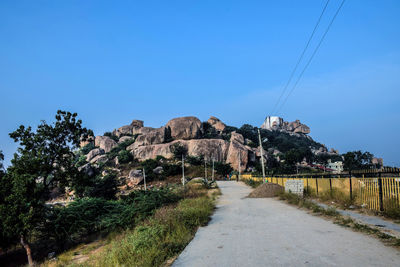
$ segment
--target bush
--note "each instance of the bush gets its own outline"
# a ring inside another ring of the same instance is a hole
[[[233,169],[229,163],[228,164],[221,162],[215,162],[214,165],[215,169],[217,173],[223,176],[225,176],[229,174],[233,171]]]
[[[134,143],[134,139],[129,139],[131,140],[128,140],[118,144],[116,147],[112,148],[110,152],[107,155],[109,159],[112,159],[118,156],[120,152],[126,150],[127,147],[133,143]],[[132,158],[133,160],[133,157]]]
[[[54,239],[61,243],[67,241],[78,242],[85,238],[91,234],[100,232],[104,233],[108,233],[117,229],[125,229],[133,226],[153,213],[153,211],[163,205],[175,202],[179,200],[180,196],[170,191],[169,189],[164,188],[159,190],[135,191],[129,195],[124,197],[120,200],[108,200],[101,198],[87,198],[79,199],[64,207],[56,207],[51,210],[48,219],[49,223],[48,228]]]
[[[384,202],[384,210],[383,215],[390,218],[395,219],[400,219],[400,208],[398,203],[396,199],[389,199],[385,201]]]
[[[184,157],[187,153],[188,152],[186,147],[178,143],[175,143],[172,148],[172,152],[174,156],[175,159],[180,160],[181,160],[183,155]]]
[[[165,164],[164,166],[163,164],[164,175],[168,177],[168,176],[172,176],[177,175],[182,173],[182,169],[181,165],[177,164]]]
[[[186,162],[190,164],[191,165],[195,166],[199,166],[204,164],[204,157],[202,156],[186,156],[185,161]]]
[[[119,152],[118,157],[119,163],[123,163],[121,164],[127,163],[133,160],[133,156],[132,155],[129,151],[125,150],[123,150]]]
[[[86,158],[86,156],[84,155],[82,155],[78,157],[76,162],[75,165],[76,167],[80,167],[86,164],[87,163]]]
[[[94,144],[95,143],[91,142],[89,143],[83,147],[82,147],[80,151],[81,153],[81,154],[85,155],[89,153],[89,152],[95,148]]]

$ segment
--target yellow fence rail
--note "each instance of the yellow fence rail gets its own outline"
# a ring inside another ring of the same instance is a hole
[[[365,207],[372,210],[381,211],[391,208],[396,208],[400,207],[400,178],[383,177],[369,178],[354,178],[308,178],[280,177],[266,177],[265,182],[275,183],[284,187],[287,180],[303,180],[305,190],[310,191],[317,196],[322,195],[332,194],[335,192],[340,192],[353,201],[358,205]],[[242,180],[250,179],[256,181],[262,181],[262,177],[253,176],[249,174],[240,175]]]

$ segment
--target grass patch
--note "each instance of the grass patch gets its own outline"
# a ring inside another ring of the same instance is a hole
[[[255,188],[262,184],[264,182],[257,180],[247,179],[243,179],[242,181],[249,186],[253,188]]]
[[[151,216],[141,222],[134,228],[110,233],[106,238],[95,242],[97,244],[80,245],[74,249],[58,255],[56,261],[47,261],[42,265],[47,266],[161,266],[165,266],[167,261],[172,261],[186,246],[190,242],[199,226],[203,226],[207,224],[214,209],[215,205],[215,200],[220,194],[219,188],[208,189],[208,183],[193,183],[187,185],[180,193],[183,199],[176,203],[171,203],[161,207],[154,211]],[[131,196],[127,201],[132,201],[136,202],[137,198]],[[84,258],[84,261],[77,260]]]
[[[155,215],[145,223],[126,233],[122,239],[111,243],[109,248],[97,259],[91,262],[89,266],[160,266],[167,260],[179,254],[186,246],[190,242],[198,227],[206,224],[209,220],[214,208],[214,201],[210,198],[204,197],[181,200],[176,207],[163,208],[157,211]]]

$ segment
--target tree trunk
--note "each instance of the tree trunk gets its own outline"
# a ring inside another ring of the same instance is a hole
[[[25,248],[27,254],[29,266],[34,266],[33,259],[32,261],[31,249],[29,243],[25,241],[24,237],[22,234],[20,241],[21,245]]]

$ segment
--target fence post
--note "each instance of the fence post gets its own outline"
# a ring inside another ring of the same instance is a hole
[[[383,192],[382,183],[381,172],[379,172],[378,184],[379,190],[379,203],[380,211],[384,211],[383,198]]]
[[[331,178],[329,178],[330,190],[330,195],[332,198],[332,182]]]
[[[350,189],[349,187],[350,191],[350,200],[351,202],[353,198],[352,193],[352,174],[350,170],[349,173],[350,178],[349,176]]]
[[[316,195],[318,195],[318,190],[319,192],[318,187],[318,177],[315,178],[316,182]]]

